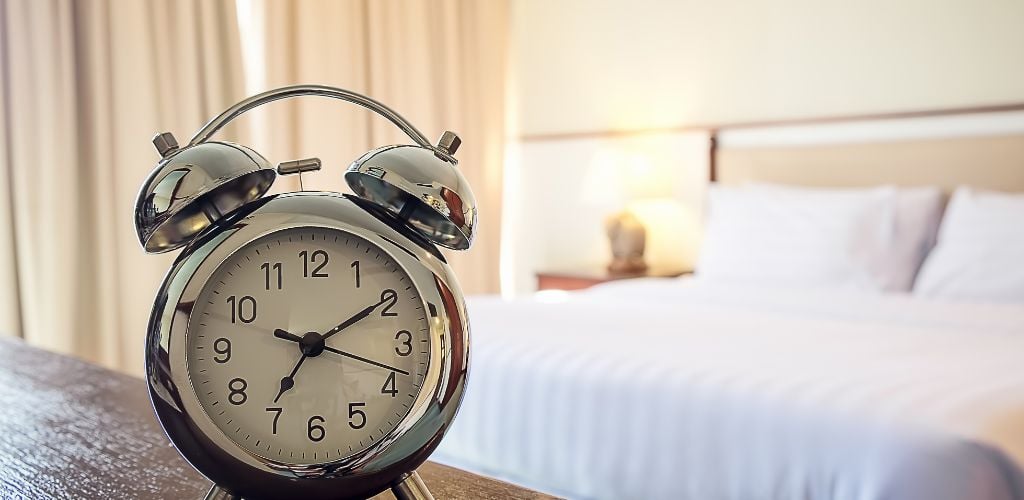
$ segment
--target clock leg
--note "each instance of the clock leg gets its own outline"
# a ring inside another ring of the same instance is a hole
[[[241,497],[230,492],[222,488],[215,484],[211,488],[204,498],[204,500],[241,500]]]
[[[392,486],[392,491],[397,500],[434,500],[433,496],[431,495],[426,486],[416,471],[414,471],[403,476],[396,484]]]

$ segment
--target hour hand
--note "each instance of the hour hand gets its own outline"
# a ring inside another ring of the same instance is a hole
[[[299,369],[307,357],[304,353],[299,359],[289,374],[281,379],[279,391],[274,400],[275,404],[283,394],[294,387],[294,379]]]
[[[301,342],[302,338],[285,330],[281,329],[275,329],[274,334],[275,337],[295,342]]]
[[[342,323],[323,334],[323,341],[349,327],[370,315],[375,309],[384,302],[378,302],[366,307]]]
[[[289,376],[281,379],[279,391],[274,400],[275,404],[279,400],[282,395],[293,387],[294,387],[294,379]]]

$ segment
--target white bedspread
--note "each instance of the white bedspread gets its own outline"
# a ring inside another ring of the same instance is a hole
[[[473,351],[469,385],[461,412],[433,459],[574,498],[803,499],[916,499],[1024,499],[1020,464],[1024,464],[1024,307],[930,302],[903,296],[863,296],[721,288],[690,280],[633,280],[570,295],[562,301],[470,299]]]

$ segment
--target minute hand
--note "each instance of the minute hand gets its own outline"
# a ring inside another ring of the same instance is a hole
[[[337,326],[328,331],[323,334],[322,339],[325,340],[363,319],[372,313],[382,302],[378,302],[367,307],[357,313]]]

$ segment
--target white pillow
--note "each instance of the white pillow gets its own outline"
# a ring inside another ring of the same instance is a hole
[[[704,241],[695,271],[698,277],[714,281],[789,287],[821,287],[863,290],[881,290],[886,288],[888,280],[884,272],[884,258],[892,243],[895,214],[895,196],[893,188],[880,188],[868,191],[831,192],[827,193],[808,191],[794,192],[787,189],[712,186],[709,196],[709,214]]]
[[[923,297],[1002,302],[1024,302],[1024,196],[984,191],[961,187],[953,195],[940,229],[936,246],[925,262],[913,292]]]
[[[913,284],[914,278],[929,253],[935,244],[944,209],[944,198],[942,190],[936,187],[919,187],[915,188],[897,188],[896,225],[897,252],[906,252],[906,258],[913,260],[907,264],[913,269],[903,291],[909,291]]]
[[[935,243],[944,208],[942,190],[936,187],[893,188],[895,195],[895,208],[892,245],[887,251],[889,255],[884,258],[880,257],[880,265],[885,267],[884,274],[887,278],[884,290],[910,292],[916,276],[925,259]],[[838,195],[862,193],[868,193],[877,188],[844,188],[836,189],[810,188],[762,183],[749,184],[751,189],[761,189],[787,192],[795,195],[812,193]]]

